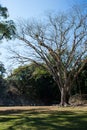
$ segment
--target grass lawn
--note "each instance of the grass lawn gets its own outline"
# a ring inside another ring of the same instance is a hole
[[[41,107],[29,107],[25,106],[27,107],[0,107],[0,130],[71,130],[86,130],[87,128],[87,107],[70,107],[62,108],[57,106]]]

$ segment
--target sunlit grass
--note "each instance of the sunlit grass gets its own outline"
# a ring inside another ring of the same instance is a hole
[[[76,130],[86,130],[87,128],[87,107],[68,107],[64,108],[55,106],[53,107],[9,107],[5,108],[5,107],[0,108],[0,130],[71,130],[69,129]]]

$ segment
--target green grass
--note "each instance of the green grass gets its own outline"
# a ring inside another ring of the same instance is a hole
[[[87,106],[85,109],[84,107],[78,108],[72,108],[66,107],[68,108],[50,107],[34,107],[36,108],[22,109],[12,109],[0,110],[0,130],[71,130],[86,130],[87,128]]]

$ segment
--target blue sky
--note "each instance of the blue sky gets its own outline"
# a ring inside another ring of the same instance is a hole
[[[0,0],[0,1],[2,5],[7,7],[9,11],[10,17],[13,18],[21,17],[25,17],[25,18],[33,16],[33,17],[35,16],[39,16],[39,15],[44,13],[45,11],[54,10],[63,10],[67,8],[68,8],[69,4],[69,2],[70,4],[72,0]]]
[[[43,17],[43,15],[47,12],[52,11],[56,11],[56,12],[60,11],[64,11],[69,9],[74,4],[79,4],[83,3],[83,4],[87,3],[87,0],[0,0],[0,4],[3,6],[7,7],[9,12],[10,18],[10,19],[17,20],[19,18],[24,18],[26,19],[32,17]],[[7,41],[4,41],[2,45],[0,45],[0,53],[1,51],[2,55],[0,55],[0,61],[2,61],[5,65],[7,69],[9,62],[8,64],[8,59],[6,59],[6,55],[8,55],[5,53],[9,53],[4,49],[3,50],[4,45],[6,47],[9,42],[10,44],[9,40],[7,44]],[[11,43],[12,45],[13,40]]]
[[[72,6],[73,3],[80,3],[84,1],[84,2],[87,0],[0,0],[0,2],[2,5],[7,7],[9,11],[10,16],[13,20],[14,19],[21,17],[25,18],[39,16],[43,14],[44,12],[52,10],[55,11],[65,10],[64,11]]]

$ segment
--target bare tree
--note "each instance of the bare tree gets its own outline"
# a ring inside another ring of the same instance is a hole
[[[82,70],[84,66],[87,61],[86,57],[87,55],[87,16],[86,11],[82,12],[78,9],[75,9],[74,11],[67,14],[62,13],[60,14],[50,14],[45,18],[41,21],[35,21],[33,20],[32,22],[28,21],[24,22],[22,21],[18,29],[18,31],[17,38],[22,42],[26,49],[23,52],[21,49],[22,53],[22,54],[19,53],[15,51],[15,57],[12,58],[20,59],[20,61],[24,62],[31,61],[41,66],[43,62],[44,67],[48,70],[53,77],[59,88],[61,93],[61,105],[64,106],[69,103],[69,95],[73,85],[74,80],[75,80],[78,75]]]

